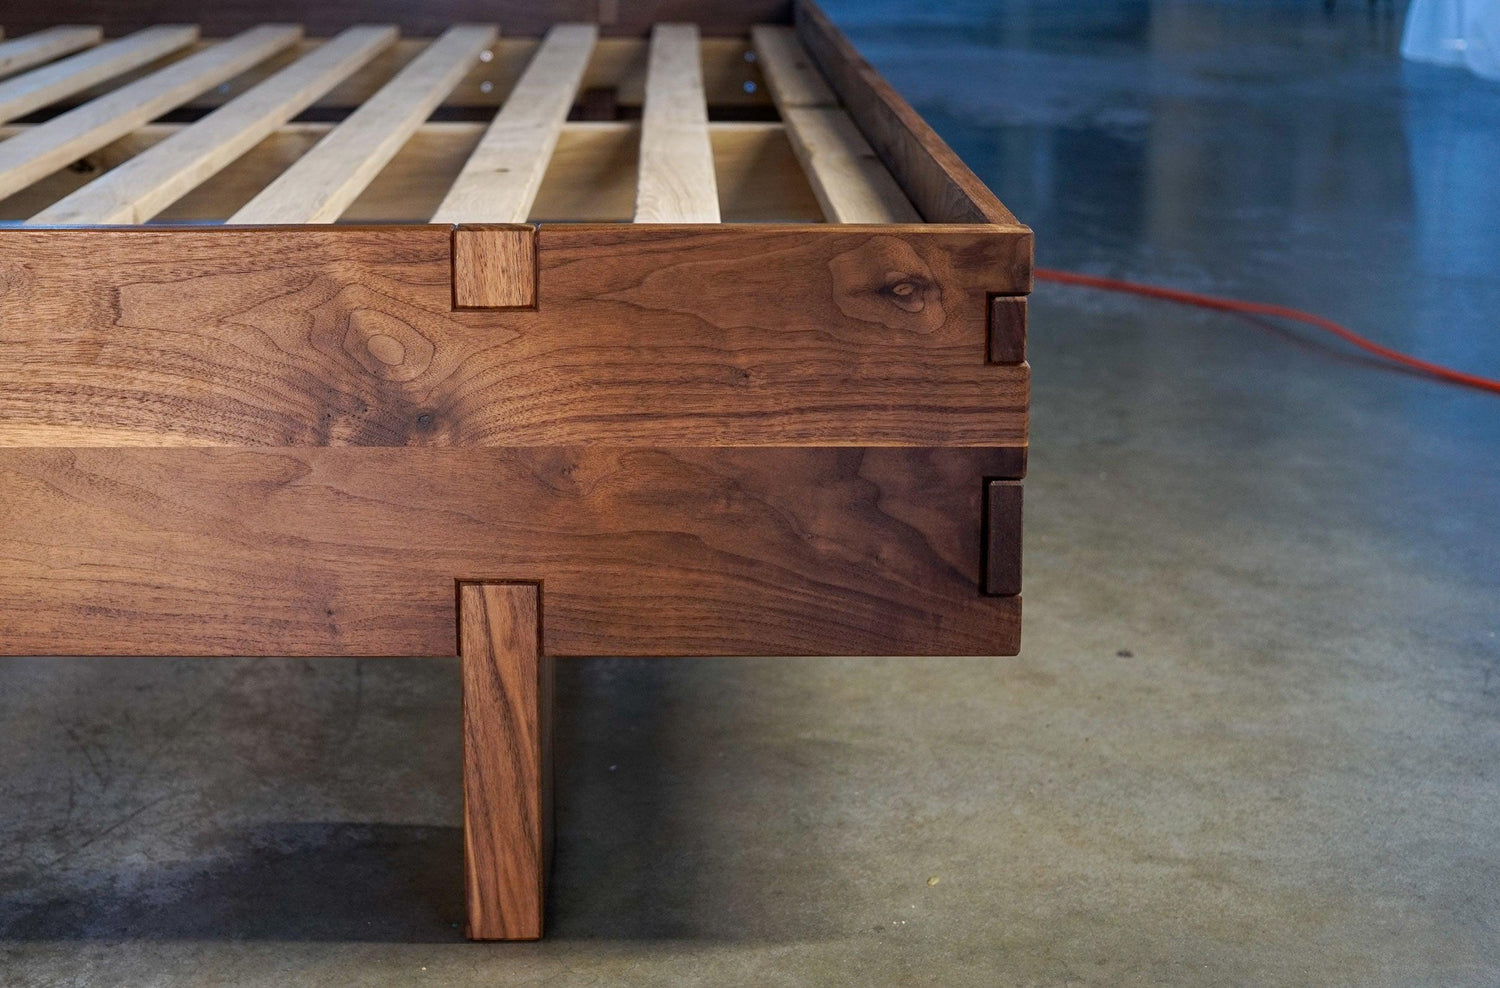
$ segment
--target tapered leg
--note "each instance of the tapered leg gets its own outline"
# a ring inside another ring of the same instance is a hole
[[[463,685],[465,891],[467,908],[467,937],[476,940],[523,940],[541,937],[546,869],[550,845],[550,735],[551,664],[542,653],[540,638],[540,588],[535,584],[473,583],[459,587],[459,630]]]

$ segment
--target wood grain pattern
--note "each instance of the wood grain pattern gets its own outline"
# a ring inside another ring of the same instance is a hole
[[[0,83],[0,122],[12,120],[87,89],[92,85],[153,61],[193,43],[199,36],[195,25],[164,25],[146,29]]]
[[[538,235],[539,290],[536,311],[453,312],[449,227],[0,230],[0,445],[432,445],[487,446],[602,443],[725,445],[1024,445],[1029,369],[985,363],[988,296],[1023,289],[1029,274],[1030,234],[955,227],[573,225],[543,226]]]
[[[392,158],[443,99],[496,36],[496,29],[489,25],[459,25],[451,28],[302,158],[226,221],[231,224],[328,223],[335,221]]]
[[[52,119],[0,144],[0,199],[121,136],[191,97],[297,41],[302,30],[294,25],[263,25],[181,60]]]
[[[453,234],[453,270],[454,306],[461,308],[531,308],[536,306],[537,254],[535,227],[522,226],[467,226],[456,229]]]
[[[1027,299],[1023,296],[996,296],[990,300],[989,361],[996,364],[1018,364],[1026,361]]]
[[[1022,585],[1022,564],[1019,534],[1022,528],[1023,486],[1018,480],[990,480],[986,482],[985,529],[984,590],[986,594],[999,596],[1020,594]]]
[[[405,34],[433,36],[455,22],[495,22],[509,34],[538,36],[559,22],[598,21],[609,35],[642,36],[658,21],[695,21],[706,35],[744,35],[757,23],[791,23],[791,0],[630,0],[613,4],[617,17],[601,17],[601,0],[444,0],[326,0],[312,5],[303,0],[218,0],[208,5],[199,0],[153,0],[149,3],[123,3],[118,0],[50,0],[44,3],[8,4],[3,18],[14,35],[64,22],[101,24],[108,35],[118,35],[161,20],[199,20],[207,36],[222,36],[268,20],[300,20],[315,34],[330,35],[360,20],[397,23]]]
[[[545,582],[545,652],[555,655],[1008,655],[1017,645],[1020,601],[981,595],[982,479],[1021,475],[1024,449],[624,448],[596,446],[525,449],[0,449],[0,654],[361,655],[453,655],[454,580]]]
[[[541,650],[541,588],[535,584],[464,583],[459,586],[459,646],[462,659],[464,756],[463,761],[466,933],[472,940],[530,940],[542,937],[543,909],[550,829],[550,739],[551,663]]]
[[[492,122],[432,218],[438,223],[523,223],[527,219],[597,40],[596,26],[575,24],[553,27],[503,107]]]
[[[699,34],[695,24],[662,24],[653,27],[641,131],[636,203],[634,219],[636,223],[716,223],[721,220],[699,53]]]
[[[42,64],[60,56],[97,44],[103,37],[102,30],[96,26],[58,26],[0,43],[0,76],[9,75]]]
[[[956,223],[986,223],[1016,227],[1016,219],[929,126],[868,63],[811,0],[797,0],[796,29],[800,41],[817,62],[873,149],[877,152],[926,220],[933,222]]]
[[[246,93],[29,219],[32,224],[100,224],[143,223],[241,156],[396,39],[396,30],[388,26],[358,26],[347,30]]]

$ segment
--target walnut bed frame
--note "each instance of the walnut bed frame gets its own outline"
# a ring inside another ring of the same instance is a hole
[[[1023,349],[1033,238],[810,2],[643,0],[368,2],[17,0],[4,6],[0,64],[0,654],[463,656],[466,896],[473,939],[538,938],[547,860],[549,658],[598,655],[1014,654],[1019,644],[1020,483],[1026,463],[1029,370]]]

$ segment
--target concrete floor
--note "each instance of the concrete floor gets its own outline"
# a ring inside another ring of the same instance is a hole
[[[0,985],[402,984],[1149,984],[1496,985],[1500,972],[1500,401],[1377,369],[1297,329],[1044,285],[1034,300],[1035,436],[1028,502],[1026,645],[1019,659],[588,661],[561,668],[559,838],[549,940],[535,945],[471,946],[460,940],[458,671],[451,661],[0,660]],[[1500,86],[1396,60],[1394,21],[1357,3],[1140,3],[953,3],[908,15],[901,4],[829,4],[872,57],[1038,233],[1040,262],[1312,308],[1432,358],[1500,375]]]

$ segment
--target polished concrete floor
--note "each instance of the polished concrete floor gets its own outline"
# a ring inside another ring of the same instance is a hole
[[[1500,973],[1500,400],[1380,369],[1299,329],[1045,285],[1034,301],[1035,435],[1028,501],[1026,646],[1019,659],[587,661],[561,669],[559,841],[549,940],[533,945],[469,946],[460,937],[457,668],[448,661],[0,660],[0,985],[813,984],[1061,985],[1091,984],[1496,985]],[[1428,357],[1500,376],[1500,86],[1395,59],[1395,21],[1361,2],[1149,3],[843,3],[829,5],[871,56],[1038,233],[1039,262],[1311,308]]]

